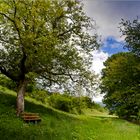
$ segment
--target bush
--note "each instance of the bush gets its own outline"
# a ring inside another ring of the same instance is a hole
[[[92,108],[95,103],[91,101],[92,100],[88,97],[84,96],[80,97],[70,96],[70,95],[66,93],[62,94],[58,93],[51,93],[51,94],[48,92],[44,90],[34,90],[33,92],[29,93],[27,93],[27,97],[28,96],[42,102],[43,103],[47,104],[47,103],[54,108],[67,112],[75,114],[80,114],[84,112],[82,110],[85,108]]]
[[[82,102],[84,103],[84,108],[92,108],[92,107],[94,104],[94,102],[92,102],[91,98],[90,98],[87,96],[83,96],[81,97],[80,97]]]
[[[42,103],[46,103],[46,100],[48,96],[48,92],[44,90],[36,90],[30,93],[27,93],[27,97],[28,96],[37,100],[37,101],[41,101]]]
[[[92,107],[93,108],[101,112],[105,112],[105,108],[100,105],[101,104],[95,103],[94,103]]]
[[[49,105],[57,109],[67,112],[71,112],[72,108],[72,102],[71,98],[68,98],[70,97],[63,95],[58,94],[60,93],[53,93],[53,95],[51,95],[48,99],[48,101]]]
[[[55,108],[63,111],[68,112],[75,114],[81,114],[83,109],[86,108],[91,107],[91,105],[92,103],[90,98],[88,97],[80,97],[70,96],[66,94],[53,93],[53,94],[48,97],[48,101],[49,105]]]

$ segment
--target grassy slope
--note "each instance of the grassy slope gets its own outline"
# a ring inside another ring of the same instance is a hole
[[[100,115],[98,116],[94,116],[95,114],[92,116],[88,116],[84,115],[78,116],[68,114],[45,106],[31,99],[26,99],[26,111],[33,112],[39,112],[42,119],[42,122],[36,125],[34,124],[25,124],[21,119],[16,117],[15,112],[15,102],[16,100],[15,93],[11,91],[4,88],[0,87],[0,139],[3,140],[140,140],[140,126],[139,126],[117,118],[108,117],[106,116],[104,117]]]

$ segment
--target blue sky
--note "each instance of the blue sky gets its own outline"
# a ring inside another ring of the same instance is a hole
[[[118,41],[115,37],[111,36],[108,36],[107,38],[103,40],[103,44],[101,48],[101,49],[103,52],[107,52],[109,55],[109,56],[116,53],[120,52],[124,52],[128,51],[127,48],[124,47],[125,43],[124,41]]]

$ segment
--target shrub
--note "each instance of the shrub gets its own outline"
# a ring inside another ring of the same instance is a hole
[[[83,96],[81,97],[80,97],[82,102],[84,103],[84,108],[92,108],[92,107],[94,104],[94,102],[92,102],[91,98],[90,98],[87,96]]]
[[[106,109],[99,104],[98,103],[94,103],[92,107],[93,108],[101,112],[104,112],[105,110]]]
[[[54,93],[48,97],[48,101],[49,105],[55,108],[63,111],[68,112],[75,114],[81,114],[83,109],[86,108],[91,107],[92,105],[91,99],[88,97],[81,97],[69,96],[68,94],[64,94]]]
[[[66,112],[71,112],[72,108],[72,102],[71,98],[68,98],[70,97],[63,95],[58,94],[60,93],[53,93],[53,95],[51,95],[48,99],[48,101],[49,105],[50,105],[55,108]]]
[[[28,96],[37,100],[37,101],[41,101],[42,103],[46,103],[47,95],[48,97],[48,92],[44,90],[36,90],[30,93],[27,93],[27,97]]]
[[[72,103],[72,112],[71,113],[77,114],[81,114],[82,112],[82,108],[84,108],[84,102],[83,104],[79,97],[73,97],[75,96],[71,97]]]

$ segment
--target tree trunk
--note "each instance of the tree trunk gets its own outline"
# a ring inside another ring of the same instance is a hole
[[[17,98],[17,112],[16,113],[18,117],[23,111],[24,113],[24,97],[26,89],[27,83],[24,79],[22,82],[21,80],[18,87]]]

